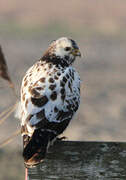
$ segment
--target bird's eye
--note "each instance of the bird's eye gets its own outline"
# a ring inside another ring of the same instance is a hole
[[[70,51],[71,49],[71,47],[65,47],[65,51]]]

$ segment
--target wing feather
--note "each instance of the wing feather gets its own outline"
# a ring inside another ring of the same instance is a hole
[[[23,88],[22,93],[22,99],[24,94],[26,95],[25,99],[25,103],[21,103],[23,104],[24,117],[23,124],[28,123],[30,126],[35,127],[39,127],[44,125],[42,124],[55,123],[59,123],[72,118],[72,117],[78,108],[80,100],[80,94],[79,90],[80,86],[80,79],[78,74],[73,67],[69,67],[65,69],[65,71],[61,73],[58,69],[52,74],[51,79],[49,75],[50,74],[44,74],[43,69],[42,65],[40,71],[42,72],[37,74],[36,75],[36,71],[34,71],[34,67],[30,69],[24,78],[22,85]],[[55,79],[58,73],[61,74],[58,78],[59,79]],[[24,88],[25,81],[27,81],[27,86]],[[32,117],[30,119],[26,118],[28,117]],[[43,73],[45,77],[43,79]],[[31,74],[32,71],[32,76]],[[30,73],[30,78],[29,76]],[[31,115],[33,116],[28,116]]]

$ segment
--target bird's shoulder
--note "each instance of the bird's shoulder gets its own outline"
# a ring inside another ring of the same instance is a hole
[[[48,97],[52,91],[60,89],[66,87],[67,85],[69,89],[72,86],[80,86],[80,78],[78,74],[75,69],[71,66],[67,67],[68,68],[63,68],[60,66],[53,65],[52,63],[47,63],[39,61],[35,64],[27,71],[25,76],[24,77],[22,82],[21,95],[26,94],[33,97],[38,98],[42,97],[40,96],[44,94],[46,94]]]

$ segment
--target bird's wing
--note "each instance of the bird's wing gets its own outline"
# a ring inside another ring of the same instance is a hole
[[[31,80],[32,82],[23,89],[25,89],[22,94],[22,101],[24,98],[24,102],[22,102],[23,109],[25,116],[22,124],[29,123],[30,126],[38,128],[39,127],[48,128],[48,124],[50,126],[55,125],[61,123],[65,122],[65,126],[68,123],[64,120],[70,120],[78,108],[80,100],[80,81],[78,73],[71,67],[68,67],[63,73],[59,73],[58,79],[56,78],[56,74],[54,73],[51,77],[47,75],[45,79],[42,75],[35,81]],[[23,85],[22,85],[24,88],[25,81],[23,81]]]

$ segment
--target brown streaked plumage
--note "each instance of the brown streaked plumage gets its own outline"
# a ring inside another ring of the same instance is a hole
[[[80,79],[78,74],[72,65],[76,58],[76,56],[80,56],[79,48],[76,43],[72,39],[66,38],[61,38],[52,42],[49,47],[40,60],[35,63],[26,73],[25,77],[23,78],[21,90],[21,108],[22,114],[21,118],[22,134],[24,143],[23,158],[24,156],[25,166],[32,167],[43,161],[45,157],[49,143],[52,141],[65,130],[73,116],[77,110],[79,106],[80,100]]]

